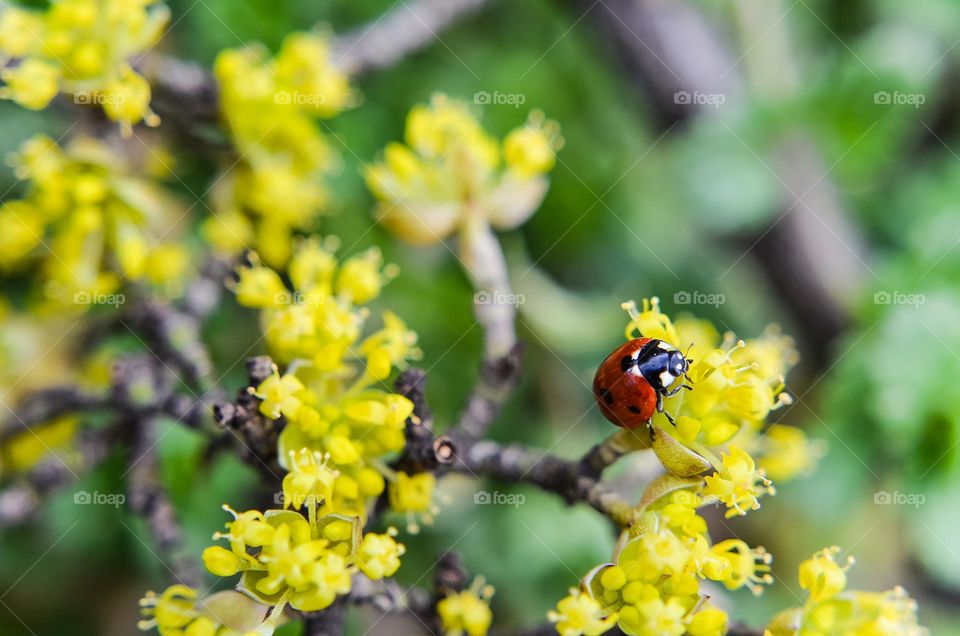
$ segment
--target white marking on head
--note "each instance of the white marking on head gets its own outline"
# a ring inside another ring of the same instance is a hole
[[[660,377],[661,386],[665,388],[669,387],[675,380],[677,378],[669,371],[664,371],[660,373],[659,379]]]

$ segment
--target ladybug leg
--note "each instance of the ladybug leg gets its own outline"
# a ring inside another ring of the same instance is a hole
[[[672,397],[682,390],[685,385],[679,385],[674,388],[666,391],[663,395],[666,397]]]
[[[671,425],[676,426],[676,423],[674,419],[668,412],[664,411],[662,411],[663,415],[667,418]]]

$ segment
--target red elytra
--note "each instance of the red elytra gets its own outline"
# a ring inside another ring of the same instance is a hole
[[[622,345],[609,354],[597,370],[593,384],[593,392],[601,412],[605,418],[617,425],[631,430],[646,425],[652,418],[657,406],[657,392],[642,375],[626,371],[624,367],[624,359],[633,357],[646,343],[650,342],[651,338],[636,338]]]

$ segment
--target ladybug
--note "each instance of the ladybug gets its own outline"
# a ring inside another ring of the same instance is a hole
[[[662,340],[642,337],[633,339],[614,350],[599,367],[593,380],[593,392],[602,413],[607,419],[618,426],[633,430],[649,423],[655,412],[663,412],[663,398],[673,396],[683,388],[692,389],[685,383],[674,386],[679,378],[689,379],[686,374],[689,368],[691,361],[675,347]]]

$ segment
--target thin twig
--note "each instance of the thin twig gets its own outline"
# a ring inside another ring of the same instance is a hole
[[[499,414],[505,401],[512,392],[520,378],[522,366],[523,343],[517,343],[505,356],[494,358],[487,358],[483,360],[479,378],[458,418],[457,424],[450,434],[455,438],[462,436],[472,439],[478,439],[485,436],[490,426]]]
[[[158,473],[158,461],[156,453],[158,421],[151,416],[127,421],[131,436],[128,458],[129,472],[128,484],[129,504],[132,511],[143,518],[154,542],[180,583],[190,586],[197,586],[201,579],[194,559],[182,551],[183,533],[173,505]]]
[[[114,428],[110,427],[95,430],[83,431],[76,439],[74,452],[67,454],[50,454],[24,475],[16,477],[13,482],[0,491],[0,528],[15,526],[29,522],[36,516],[46,497],[72,483],[78,477],[88,472],[106,458],[112,448],[116,432]]]
[[[35,391],[22,399],[16,408],[0,429],[0,446],[15,436],[35,426],[45,424],[63,415],[88,412],[110,408],[113,404],[108,396],[97,394],[75,386],[58,386]]]
[[[581,473],[579,462],[565,460],[545,452],[516,444],[504,446],[491,441],[480,441],[460,450],[452,470],[475,475],[481,475],[508,482],[533,484],[548,492],[559,494],[569,503],[583,501],[621,526],[628,526],[632,519],[632,508],[628,502],[599,482],[595,477]]]
[[[349,74],[356,75],[390,67],[411,54],[430,45],[440,38],[439,34],[457,22],[477,11],[486,4],[487,0],[416,0],[409,2],[401,2],[393,10],[377,19],[371,24],[361,26],[337,38],[333,55],[334,63]]]

